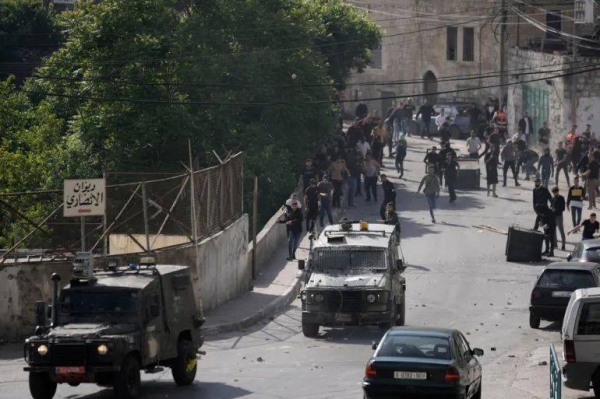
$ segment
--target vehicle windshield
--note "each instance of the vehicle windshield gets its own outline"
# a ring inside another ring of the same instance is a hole
[[[591,247],[585,249],[583,257],[586,260],[592,262],[600,262],[600,247]]]
[[[562,287],[572,289],[584,288],[594,286],[594,279],[589,271],[581,270],[546,270],[540,278],[538,286],[543,287]]]
[[[327,271],[332,270],[357,271],[362,271],[387,270],[386,251],[382,249],[317,249],[312,260],[315,270]]]
[[[415,358],[425,358],[445,360],[452,360],[450,342],[448,338],[442,337],[419,336],[413,335],[401,335],[399,336],[389,335],[381,345],[377,357],[384,357]]]
[[[104,321],[109,322],[122,317],[138,313],[138,290],[113,290],[109,291],[89,290],[90,289],[83,290],[78,289],[74,290],[62,290],[59,306],[59,323],[63,324],[71,322],[91,322]]]

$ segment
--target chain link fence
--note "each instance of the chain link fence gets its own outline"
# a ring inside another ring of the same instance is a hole
[[[54,258],[70,257],[82,249],[100,254],[114,254],[136,252],[149,252],[160,248],[197,242],[222,230],[243,215],[243,154],[239,153],[226,159],[222,164],[202,170],[177,174],[170,173],[118,172],[107,172],[106,213],[104,217],[86,217],[83,223],[79,218],[65,218],[62,211],[63,191],[59,190],[30,193],[10,193],[0,194],[0,221],[5,227],[0,231],[3,249],[0,253],[0,262],[12,261],[33,255]]]

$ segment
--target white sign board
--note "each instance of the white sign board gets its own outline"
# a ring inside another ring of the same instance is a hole
[[[57,4],[74,4],[79,0],[52,0],[52,3]]]
[[[594,21],[594,0],[575,0],[574,5],[574,22],[577,24],[592,24]]]
[[[104,179],[80,179],[76,180],[64,180],[64,194],[63,213],[65,217],[100,216],[105,215],[106,205],[106,185]]]

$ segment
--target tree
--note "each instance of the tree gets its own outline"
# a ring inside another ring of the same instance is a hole
[[[246,173],[248,189],[253,175],[259,175],[267,208],[274,211],[279,201],[295,188],[295,168],[333,128],[333,101],[351,71],[368,64],[369,50],[379,39],[379,30],[361,14],[339,1],[299,0],[203,0],[180,2],[173,0],[105,0],[99,3],[83,2],[59,17],[58,26],[66,33],[64,45],[50,56],[25,87],[36,107],[62,122],[61,133],[66,143],[73,143],[79,152],[65,152],[63,163],[79,167],[63,169],[82,177],[97,176],[102,167],[112,170],[180,170],[180,161],[186,158],[188,138],[192,143],[200,164],[206,166],[216,162],[211,151],[224,149],[247,152]]]

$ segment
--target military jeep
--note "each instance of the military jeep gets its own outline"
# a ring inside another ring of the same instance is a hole
[[[117,398],[130,399],[138,397],[140,392],[140,370],[150,373],[162,371],[164,366],[171,368],[176,385],[189,385],[194,381],[197,368],[197,353],[203,342],[200,328],[204,321],[197,312],[188,266],[153,265],[151,261],[125,267],[111,266],[104,270],[94,270],[86,276],[76,276],[58,293],[60,277],[56,273],[52,277],[54,288],[52,306],[47,308],[44,302],[36,303],[36,332],[24,342],[24,355],[28,366],[23,369],[29,372],[29,387],[33,399],[52,399],[59,384],[66,383],[74,387],[82,383],[95,383],[101,386],[112,386]],[[50,315],[51,323],[47,326],[47,319]]]
[[[370,224],[366,222],[346,222],[326,227],[320,235],[312,238],[308,261],[299,261],[299,268],[306,273],[305,288],[300,294],[302,305],[302,332],[307,337],[317,337],[320,326],[353,325],[377,325],[388,330],[392,325],[404,325],[405,317],[405,302],[406,280],[401,274],[406,268],[398,252],[399,238],[396,226],[381,224]]]

